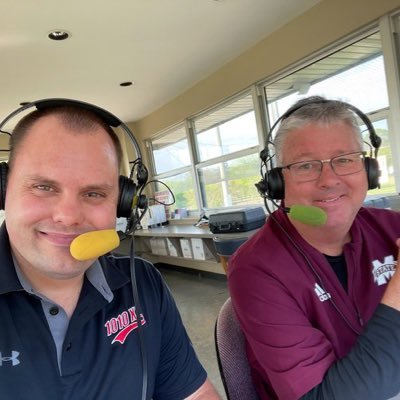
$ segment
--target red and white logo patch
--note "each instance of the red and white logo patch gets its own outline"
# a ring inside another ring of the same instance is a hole
[[[107,331],[107,336],[115,335],[115,336],[111,343],[112,344],[116,342],[123,344],[130,333],[138,327],[137,315],[136,314],[135,307],[131,307],[126,311],[124,311],[116,317],[114,317],[107,321],[104,325]],[[146,322],[143,314],[140,314],[140,322],[143,326]]]

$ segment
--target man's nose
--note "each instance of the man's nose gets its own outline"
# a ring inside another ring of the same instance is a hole
[[[57,199],[54,205],[53,214],[53,220],[56,222],[61,223],[67,226],[75,225],[81,223],[83,218],[83,213],[82,206],[79,200],[75,195],[69,194],[65,194],[57,198]]]
[[[323,161],[322,163],[322,167],[318,182],[320,183],[324,183],[330,181],[334,181],[336,182],[340,180],[340,178],[335,172],[330,161]]]

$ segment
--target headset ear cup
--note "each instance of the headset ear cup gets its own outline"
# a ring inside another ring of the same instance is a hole
[[[368,190],[375,189],[380,187],[379,181],[380,173],[378,161],[374,158],[369,157],[365,157],[364,162],[365,167],[367,176],[368,186]]]
[[[7,183],[8,168],[8,164],[6,162],[2,162],[1,164],[0,162],[0,210],[4,210],[5,206],[6,189]]]
[[[117,217],[124,217],[128,218],[131,214],[134,205],[134,201],[137,189],[136,184],[130,179],[126,177],[121,175],[119,178],[119,199],[117,207]]]
[[[268,197],[274,200],[283,200],[285,195],[284,190],[284,181],[281,168],[273,168],[267,172],[267,186],[268,190],[267,193]]]

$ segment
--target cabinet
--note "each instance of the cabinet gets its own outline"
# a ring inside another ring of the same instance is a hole
[[[134,237],[134,246],[136,255],[141,257],[153,263],[161,263],[170,264],[182,267],[221,274],[225,274],[220,258],[215,249],[213,242],[214,238],[224,239],[237,238],[239,235],[249,237],[257,230],[239,233],[214,234],[206,227],[197,227],[190,225],[169,225],[150,229],[145,229],[136,231]],[[127,240],[122,241],[118,251],[128,255],[130,242]]]

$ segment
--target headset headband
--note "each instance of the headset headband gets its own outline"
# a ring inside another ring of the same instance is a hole
[[[41,110],[65,106],[74,106],[88,110],[99,116],[105,123],[114,128],[121,127],[131,140],[135,148],[138,159],[142,159],[142,157],[139,145],[128,126],[115,116],[108,111],[95,105],[85,102],[72,99],[60,98],[49,98],[28,103],[15,110],[3,119],[0,123],[0,132],[7,122],[22,112],[30,108],[36,107],[37,110]]]
[[[278,124],[286,119],[293,114],[298,110],[309,105],[314,104],[319,104],[334,103],[339,104],[344,106],[358,116],[363,122],[366,126],[369,132],[369,139],[371,144],[375,150],[375,158],[383,140],[377,135],[375,130],[369,118],[360,110],[356,107],[349,103],[338,100],[333,100],[309,98],[303,102],[300,101],[300,104],[297,104],[288,109],[282,116],[278,118],[272,126],[269,132],[267,139],[267,148],[268,143],[272,143],[272,133]]]

